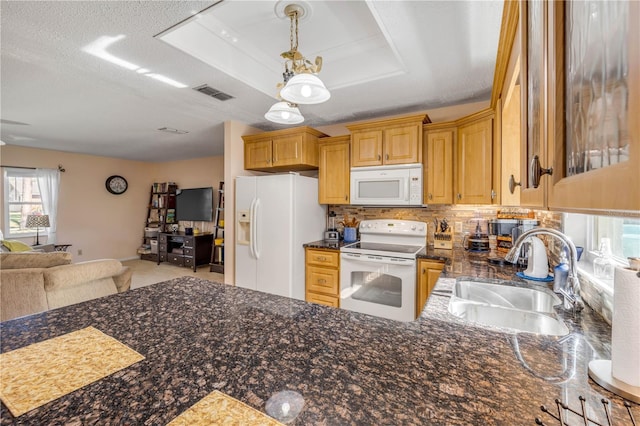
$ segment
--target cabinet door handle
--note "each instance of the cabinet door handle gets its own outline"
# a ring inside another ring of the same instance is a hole
[[[553,168],[546,169],[541,167],[538,155],[534,155],[530,163],[529,176],[530,181],[533,188],[538,188],[540,183],[540,179],[543,175],[547,174],[551,176],[553,173]]]
[[[431,200],[433,199],[433,197],[432,193],[429,193],[428,195],[428,199]]]
[[[378,157],[378,160],[381,160],[381,156],[379,153],[377,157]]]
[[[316,260],[321,261],[325,261],[326,259],[327,258],[323,256],[320,256],[316,257]]]
[[[345,201],[349,200],[348,199],[348,195],[345,195]]]
[[[457,194],[457,199],[460,200],[462,199],[462,194],[460,193]]]
[[[515,190],[516,186],[521,186],[521,182],[516,182],[513,174],[512,174],[509,179],[509,182],[508,182],[510,193],[513,194]]]
[[[319,284],[323,284],[327,282],[326,281],[325,279],[319,279],[318,282]]]
[[[389,156],[388,152],[385,156],[385,159],[388,160],[389,160]]]

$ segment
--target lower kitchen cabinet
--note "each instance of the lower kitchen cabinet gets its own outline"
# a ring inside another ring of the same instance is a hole
[[[340,285],[339,278],[340,274],[339,265],[340,254],[338,250],[334,250],[311,248],[306,248],[305,251],[306,264],[305,262],[306,278],[306,301],[335,307],[339,307],[339,297]]]
[[[430,293],[433,289],[444,267],[444,262],[430,259],[418,259],[418,271],[416,295],[416,317],[418,317],[422,311]]]

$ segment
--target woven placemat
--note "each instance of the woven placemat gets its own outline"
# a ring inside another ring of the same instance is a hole
[[[0,355],[0,398],[11,412],[16,417],[85,386],[144,359],[140,354],[113,338],[92,327],[88,327],[83,329],[34,344]]]
[[[263,413],[219,391],[213,391],[170,422],[167,426],[217,425],[268,426],[284,425]]]

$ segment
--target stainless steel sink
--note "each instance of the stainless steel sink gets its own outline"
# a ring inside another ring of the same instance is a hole
[[[516,331],[557,336],[567,335],[569,330],[565,323],[556,317],[553,306],[560,304],[561,300],[554,294],[531,288],[523,288],[497,283],[469,280],[456,280],[453,290],[448,309],[450,313],[467,321],[485,325],[511,329]]]
[[[490,305],[523,310],[537,312],[554,313],[554,306],[562,303],[561,299],[554,294],[547,293],[533,288],[525,288],[499,284],[468,280],[456,281],[453,292],[453,295],[459,298],[471,301]]]

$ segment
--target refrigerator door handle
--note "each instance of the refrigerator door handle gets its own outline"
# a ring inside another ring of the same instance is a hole
[[[251,257],[255,258],[254,243],[254,239],[255,217],[255,207],[256,199],[254,198],[251,203],[249,214],[249,249]]]
[[[254,211],[254,216],[253,221],[255,221],[254,229],[254,233],[252,237],[253,250],[255,255],[256,259],[260,259],[260,252],[258,248],[259,246],[258,235],[259,229],[258,231],[257,220],[260,213],[260,200],[258,197],[255,202]]]

